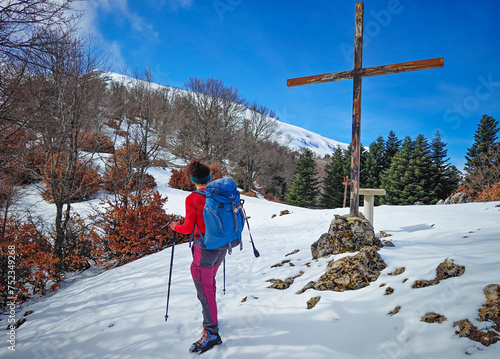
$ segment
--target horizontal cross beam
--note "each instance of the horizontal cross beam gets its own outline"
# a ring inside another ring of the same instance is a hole
[[[396,73],[400,73],[427,69],[440,68],[444,66],[444,58],[438,58],[407,62],[389,65],[379,66],[364,68],[358,70],[360,77],[369,77]],[[287,87],[293,87],[313,84],[330,82],[351,79],[353,79],[357,70],[349,70],[347,71],[343,71],[331,73],[310,76],[288,79],[287,82]]]

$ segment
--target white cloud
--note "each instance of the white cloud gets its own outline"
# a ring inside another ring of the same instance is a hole
[[[123,67],[126,62],[122,55],[122,49],[119,43],[112,39],[106,39],[99,29],[99,15],[103,13],[110,14],[114,16],[122,22],[128,23],[134,32],[147,38],[158,37],[158,33],[147,19],[130,10],[128,0],[94,0],[90,1],[77,2],[75,6],[78,10],[83,10],[83,14],[82,21],[80,25],[80,31],[83,36],[90,35],[95,38],[108,53],[112,56],[114,67]],[[180,2],[191,2],[191,0],[180,0]]]
[[[443,81],[439,81],[437,84],[437,89],[442,92],[440,93],[446,94],[454,98],[458,98],[456,97],[462,98],[470,94],[471,90],[469,87],[463,86],[458,85]]]
[[[109,42],[105,45],[106,51],[111,55],[114,68],[118,69],[126,67],[126,62],[123,57],[122,54],[122,49],[120,45],[115,41],[111,42]]]
[[[174,11],[180,8],[187,9],[191,7],[194,3],[194,0],[150,0],[151,5],[156,8],[160,9],[167,5]]]
[[[157,33],[147,19],[131,11],[129,8],[127,0],[92,0],[94,1],[83,2],[79,2],[77,6],[82,10],[84,10],[83,23],[83,28],[90,29],[92,33],[97,34],[99,33],[98,29],[97,18],[99,12],[105,12],[113,14],[122,21],[129,22],[132,28],[139,33],[145,33],[149,38],[152,34],[157,37]],[[184,1],[191,1],[189,0],[181,0]]]

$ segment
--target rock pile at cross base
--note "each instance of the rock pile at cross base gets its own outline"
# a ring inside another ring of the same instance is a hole
[[[316,282],[312,281],[296,293],[300,294],[309,289],[340,291],[360,289],[367,286],[378,278],[381,272],[387,266],[377,251],[382,245],[381,241],[375,237],[373,227],[366,218],[348,215],[344,216],[335,215],[335,219],[331,222],[328,233],[321,235],[319,239],[311,245],[311,251],[314,259],[347,252],[359,252],[355,255],[343,258],[337,261],[333,260],[329,263],[324,273]]]

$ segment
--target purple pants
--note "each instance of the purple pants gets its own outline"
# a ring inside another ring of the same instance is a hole
[[[216,296],[216,282],[215,277],[218,269],[225,257],[227,250],[221,249],[211,250],[202,248],[194,242],[193,247],[193,261],[191,265],[191,273],[197,292],[197,296],[202,306],[203,320],[203,326],[205,330],[213,334],[218,334],[218,322]]]

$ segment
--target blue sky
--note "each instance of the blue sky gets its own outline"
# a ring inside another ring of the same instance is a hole
[[[353,69],[353,53],[355,0],[284,1],[238,0],[94,0],[82,3],[86,10],[81,30],[92,33],[100,42],[100,46],[113,57],[113,71],[123,73],[150,66],[155,82],[180,87],[191,77],[222,79],[226,85],[237,87],[242,95],[274,110],[281,121],[302,127],[338,141],[349,143],[351,139],[352,113],[352,80],[290,88],[286,87],[286,79],[291,78]],[[424,0],[365,0],[363,66],[368,67],[444,56],[444,68],[368,78],[363,79],[361,126],[361,143],[367,146],[381,134],[385,139],[391,129],[399,137],[425,135],[430,141],[438,129],[442,133],[452,164],[462,169],[466,150],[474,143],[473,135],[484,113],[500,120],[500,31],[498,25],[500,2],[483,0],[428,1]]]

